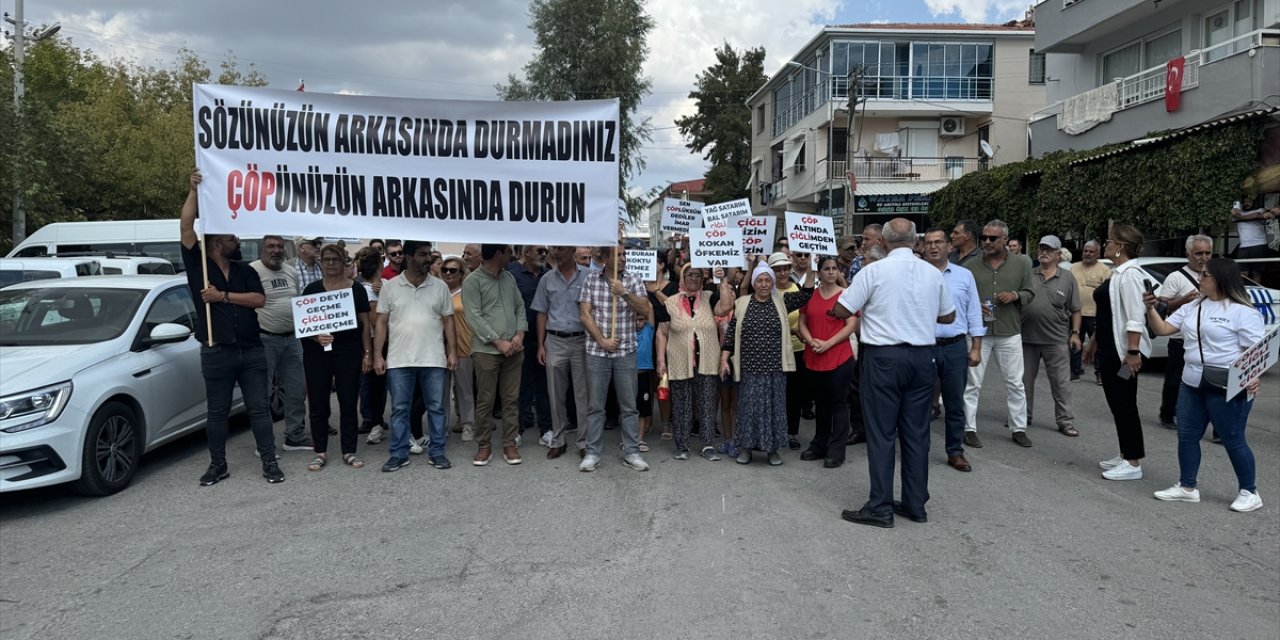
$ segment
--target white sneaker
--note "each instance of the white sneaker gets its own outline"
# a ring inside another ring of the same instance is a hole
[[[424,449],[421,442],[426,440],[425,435],[420,441],[411,437],[410,440],[410,445],[409,452],[415,455],[419,455],[423,453]]]
[[[464,442],[469,442],[474,440],[474,429],[472,425],[467,425],[463,427],[461,435],[461,440]]]
[[[1143,472],[1141,466],[1133,466],[1126,460],[1122,460],[1118,465],[1109,470],[1102,473],[1102,477],[1109,480],[1123,481],[1124,480],[1138,480],[1143,478]]]
[[[587,454],[581,462],[578,469],[583,472],[590,472],[595,471],[600,462],[599,456],[592,454]]]
[[[545,448],[551,448],[552,444],[552,434],[549,430],[541,436],[539,440],[539,444]]]
[[[1124,457],[1118,456],[1109,460],[1099,462],[1100,468],[1104,470],[1109,470],[1114,468],[1118,466],[1124,461]]]
[[[514,441],[515,442],[515,446],[518,447],[522,446],[522,438],[521,434],[517,434]]]
[[[1237,512],[1248,512],[1256,510],[1264,506],[1260,497],[1256,492],[1250,492],[1246,490],[1241,490],[1238,496],[1230,506],[1230,509]]]
[[[1185,488],[1180,483],[1176,483],[1171,488],[1161,491],[1154,492],[1154,497],[1160,500],[1169,501],[1182,501],[1194,503],[1200,502],[1200,494],[1196,488]]]
[[[366,444],[372,445],[381,443],[384,439],[385,435],[385,429],[380,425],[374,425],[371,429],[366,439]]]
[[[633,453],[625,456],[623,460],[625,464],[635,470],[643,472],[649,470],[649,466],[639,453]]]

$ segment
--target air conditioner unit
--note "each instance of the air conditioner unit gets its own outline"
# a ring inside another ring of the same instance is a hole
[[[965,122],[963,117],[942,117],[940,121],[940,136],[963,136],[965,132]]]

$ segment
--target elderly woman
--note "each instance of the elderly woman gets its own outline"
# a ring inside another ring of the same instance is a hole
[[[1120,224],[1113,226],[1103,248],[1103,256],[1112,260],[1115,267],[1113,276],[1093,291],[1097,309],[1096,332],[1084,350],[1083,363],[1088,366],[1096,358],[1100,365],[1104,394],[1114,419],[1120,451],[1120,456],[1099,463],[1105,480],[1139,480],[1144,476],[1140,461],[1145,455],[1141,418],[1137,406],[1137,375],[1150,353],[1151,343],[1146,330],[1146,311],[1143,301],[1144,290],[1154,290],[1156,284],[1133,259],[1140,255],[1145,236],[1131,225]]]
[[[1208,422],[1213,423],[1237,476],[1239,491],[1229,509],[1239,512],[1253,511],[1263,506],[1256,487],[1256,463],[1244,433],[1252,403],[1251,396],[1257,393],[1261,380],[1257,379],[1234,397],[1227,397],[1227,369],[1241,354],[1263,338],[1265,324],[1245,290],[1239,267],[1231,259],[1211,259],[1199,284],[1203,297],[1179,308],[1164,321],[1154,309],[1155,298],[1149,294],[1143,298],[1147,308],[1147,322],[1157,335],[1170,335],[1179,331],[1185,336],[1186,356],[1177,400],[1178,456],[1181,477],[1173,487],[1153,494],[1158,500],[1200,502],[1197,477],[1201,461],[1201,442]]]
[[[457,420],[451,425],[451,432],[460,433],[463,441],[473,441],[475,417],[474,370],[471,354],[471,341],[472,331],[464,317],[461,287],[468,271],[462,258],[455,256],[448,256],[440,262],[441,277],[449,289],[454,310],[454,322],[456,335],[457,365],[455,370],[446,373],[445,389],[451,389],[456,404]]]
[[[720,460],[713,443],[718,400],[719,342],[716,315],[727,314],[732,308],[734,293],[728,279],[723,279],[718,291],[710,292],[703,289],[704,274],[701,270],[687,266],[682,269],[679,291],[666,298],[664,320],[659,325],[657,336],[657,374],[669,376],[673,422],[673,436],[676,449],[675,458],[681,460],[689,459],[689,441],[693,417],[696,413],[700,424],[701,456],[708,461]]]
[[[778,450],[788,447],[785,374],[796,369],[787,314],[806,305],[814,289],[807,288],[784,294],[776,289],[774,272],[766,263],[760,263],[750,274],[751,294],[737,299],[722,346],[721,376],[726,379],[732,372],[739,384],[736,432],[737,460],[738,464],[750,464],[753,449],[766,451],[770,465],[777,466],[783,464]]]
[[[302,293],[308,295],[344,290],[352,291],[358,327],[327,334],[320,334],[303,339],[303,356],[310,411],[310,420],[315,458],[307,465],[309,471],[318,471],[326,465],[330,410],[330,391],[336,389],[340,414],[340,441],[343,461],[350,466],[358,468],[365,465],[356,455],[358,423],[357,416],[360,375],[369,371],[372,363],[371,336],[369,321],[370,304],[364,286],[347,277],[348,258],[344,249],[332,244],[321,248],[319,255],[322,278],[309,284]]]

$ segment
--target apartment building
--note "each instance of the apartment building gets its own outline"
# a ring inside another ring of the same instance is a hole
[[[1029,19],[1005,24],[857,24],[824,27],[748,100],[752,113],[752,171],[749,185],[754,212],[779,215],[786,210],[818,213],[834,217],[837,233],[849,233],[902,214],[926,224],[930,194],[962,175],[996,164],[1025,159],[1028,153],[1027,118],[1045,104],[1044,57],[1034,52],[1035,25]]]
[[[700,178],[671,183],[650,201],[647,210],[647,238],[652,247],[666,246],[668,240],[672,237],[673,233],[661,231],[661,221],[663,209],[663,199],[672,198],[686,200],[694,202],[704,202],[710,192],[705,189],[705,180]]]

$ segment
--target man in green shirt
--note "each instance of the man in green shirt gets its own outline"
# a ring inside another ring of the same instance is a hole
[[[481,266],[468,275],[462,286],[465,319],[472,330],[472,356],[476,379],[476,413],[478,417],[475,436],[478,450],[473,459],[474,466],[487,466],[492,454],[490,418],[495,401],[500,401],[503,427],[502,445],[504,460],[513,466],[521,461],[516,441],[518,430],[518,404],[524,353],[524,337],[528,329],[525,307],[515,279],[505,268],[510,261],[512,250],[509,245],[483,244],[480,248]]]
[[[969,259],[962,264],[973,273],[983,305],[983,319],[987,333],[982,342],[981,365],[969,368],[965,394],[966,431],[963,444],[977,449],[983,446],[977,434],[977,409],[986,368],[993,359],[997,361],[1006,386],[1008,419],[1014,442],[1023,447],[1031,447],[1031,442],[1026,434],[1026,394],[1023,381],[1024,365],[1021,335],[1021,308],[1033,300],[1030,259],[1024,255],[1010,255],[1007,250],[1008,226],[1000,220],[992,220],[985,225],[980,236],[982,254]]]

